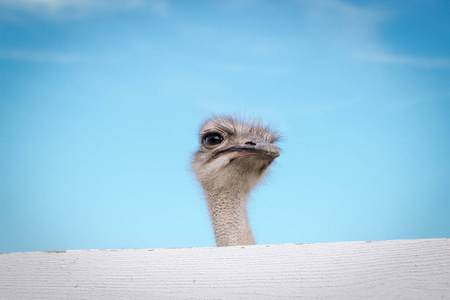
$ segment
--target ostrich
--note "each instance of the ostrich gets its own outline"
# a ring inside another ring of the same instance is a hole
[[[260,121],[247,122],[238,120],[232,117],[218,117],[207,120],[202,127],[200,133],[200,148],[194,155],[192,161],[192,168],[203,188],[207,201],[217,246],[254,245],[255,241],[250,228],[246,211],[247,198],[254,187],[264,176],[269,167],[276,157],[280,154],[279,149],[274,143],[278,139],[277,134],[268,127],[264,127]]]

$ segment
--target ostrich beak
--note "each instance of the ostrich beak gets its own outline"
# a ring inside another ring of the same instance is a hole
[[[232,152],[236,152],[239,154],[235,157],[241,156],[248,155],[257,155],[269,158],[269,159],[273,159],[277,158],[280,154],[279,148],[275,145],[271,143],[255,138],[251,138],[241,145],[237,145],[231,146],[223,150],[219,151],[214,154],[214,158],[222,154]]]

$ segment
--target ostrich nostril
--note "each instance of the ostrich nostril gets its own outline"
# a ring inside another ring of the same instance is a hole
[[[244,144],[249,145],[254,145],[252,146],[257,145],[255,143],[250,141],[251,142],[247,142]]]

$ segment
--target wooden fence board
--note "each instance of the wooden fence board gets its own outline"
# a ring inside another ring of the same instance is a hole
[[[217,248],[141,249],[117,250],[76,250],[52,252],[32,252],[0,254],[0,299],[278,299],[450,299],[450,239],[426,239],[422,240],[402,240],[367,242],[354,242],[241,246]]]

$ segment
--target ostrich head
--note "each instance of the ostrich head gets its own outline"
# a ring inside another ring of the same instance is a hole
[[[253,239],[249,227],[245,209],[246,199],[253,188],[263,177],[275,158],[279,156],[279,149],[274,143],[277,139],[277,134],[259,122],[247,122],[239,121],[231,117],[221,117],[208,120],[203,126],[200,132],[200,148],[195,154],[192,161],[193,169],[204,190],[208,203],[218,245],[251,244]],[[235,240],[226,238],[224,243],[219,242],[218,234],[234,236]],[[244,226],[249,228],[240,228]],[[229,228],[234,226],[237,228]]]
[[[273,144],[278,138],[275,132],[263,126],[261,122],[246,123],[238,121],[230,117],[218,118],[208,120],[203,126],[200,132],[200,141],[201,147],[194,156],[193,161],[193,169],[204,189],[210,191],[226,191],[237,187],[248,193],[264,175],[275,158],[279,156],[279,150],[277,146]]]

